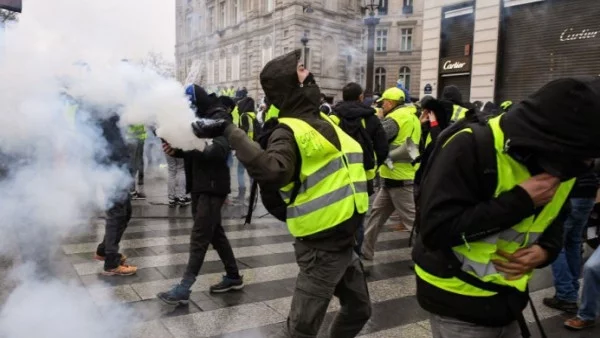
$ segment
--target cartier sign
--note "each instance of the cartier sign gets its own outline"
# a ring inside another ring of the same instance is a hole
[[[440,64],[440,74],[463,73],[469,73],[471,69],[471,57],[450,57],[441,59]]]
[[[597,38],[600,38],[600,31],[595,29],[576,29],[572,27],[563,29],[558,39],[562,42],[577,40],[585,40]]]

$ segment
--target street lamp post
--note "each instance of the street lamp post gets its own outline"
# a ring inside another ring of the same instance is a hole
[[[367,53],[367,63],[366,80],[365,97],[373,97],[374,68],[375,37],[375,27],[379,24],[380,20],[379,18],[375,17],[375,10],[379,8],[379,6],[375,0],[365,0],[365,6],[363,7],[368,13],[368,17],[364,19],[364,23],[367,27],[368,36]]]
[[[308,67],[307,62],[307,45],[309,41],[306,31],[304,34],[302,38],[301,37],[301,42],[303,46],[302,52],[302,56],[301,56],[303,63],[304,67]]]

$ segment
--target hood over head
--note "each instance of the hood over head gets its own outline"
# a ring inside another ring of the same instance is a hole
[[[241,114],[249,112],[254,112],[255,110],[255,101],[250,97],[246,97],[242,99],[237,103],[239,113]]]
[[[440,126],[443,131],[450,123],[450,120],[452,116],[453,112],[453,103],[449,101],[445,100],[439,100],[432,97],[422,99],[421,108],[433,111]]]
[[[230,97],[225,95],[223,95],[218,97],[219,102],[225,107],[230,110],[230,111],[234,109],[236,105],[235,101]]]
[[[462,95],[458,87],[454,85],[449,85],[445,87],[444,88],[442,94],[442,99],[450,101],[457,105],[463,105],[462,96]]]
[[[299,49],[274,59],[267,63],[260,74],[260,79],[262,87],[270,103],[274,105],[280,109],[280,117],[313,117],[319,115],[320,97],[320,91],[311,73],[303,83],[299,83],[297,72],[298,66],[298,62],[301,56],[301,52]]]
[[[339,116],[350,119],[373,116],[375,115],[375,110],[368,105],[361,102],[355,101],[342,101],[338,103],[333,107],[334,113]]]
[[[565,179],[578,176],[583,160],[600,157],[600,137],[598,137],[600,128],[600,77],[582,76],[555,80],[549,83],[523,101],[513,106],[502,118],[501,125],[510,149],[522,156],[532,158],[546,172]]]
[[[186,94],[189,98],[191,103],[196,110],[196,116],[200,117],[206,112],[214,105],[218,102],[216,95],[212,94],[208,94],[205,89],[195,84],[191,84],[186,89]]]

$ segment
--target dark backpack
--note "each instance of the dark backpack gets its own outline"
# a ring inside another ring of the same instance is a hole
[[[336,115],[336,116],[340,121],[338,125],[344,132],[350,136],[360,144],[363,150],[363,162],[365,170],[370,170],[375,168],[376,163],[373,142],[366,129],[366,119],[365,117],[350,119],[341,117]]]

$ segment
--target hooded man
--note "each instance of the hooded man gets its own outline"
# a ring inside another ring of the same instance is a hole
[[[597,136],[600,129],[600,77],[580,77],[554,80],[504,114],[490,119],[486,125],[462,123],[458,132],[440,136],[435,150],[436,156],[430,161],[421,186],[421,205],[420,232],[413,250],[417,280],[417,297],[421,307],[430,312],[433,337],[530,337],[522,312],[528,302],[527,286],[534,270],[549,265],[559,254],[563,241],[563,222],[565,213],[561,211],[574,184],[574,178],[589,170],[589,160],[600,156],[600,140]]]
[[[453,113],[451,119],[452,122],[456,122],[460,119],[464,118],[466,113],[468,109],[464,107],[464,104],[462,99],[462,95],[459,88],[454,85],[449,85],[444,88],[442,94],[442,99],[449,101],[453,103]]]
[[[358,257],[353,250],[356,231],[368,207],[366,180],[361,146],[326,117],[322,117],[319,112],[320,92],[312,74],[298,63],[302,53],[298,50],[268,62],[260,76],[262,86],[270,103],[279,109],[278,124],[267,139],[265,151],[248,137],[245,132],[226,121],[214,124],[195,123],[193,127],[197,137],[212,137],[225,135],[252,177],[264,188],[277,191],[277,196],[287,206],[277,217],[286,221],[290,232],[296,239],[294,246],[296,257],[300,270],[297,280],[290,313],[282,337],[306,338],[317,336],[331,299],[334,295],[340,298],[341,309],[331,325],[329,336],[339,338],[355,337],[361,330],[371,315],[370,301],[363,270]]]
[[[203,264],[208,247],[212,244],[224,264],[226,273],[221,282],[210,287],[210,293],[223,293],[232,290],[239,290],[244,287],[243,278],[240,274],[233,252],[222,225],[221,210],[227,196],[230,192],[230,173],[227,160],[231,153],[226,137],[217,137],[203,150],[184,151],[171,148],[167,142],[163,143],[163,148],[166,153],[171,156],[184,159],[186,170],[187,191],[192,193],[192,215],[194,219],[194,224],[191,232],[189,261],[181,282],[168,291],[159,293],[157,297],[169,305],[188,304],[191,289]],[[209,120],[220,120],[225,119],[231,122],[231,115],[215,95],[208,95],[204,89],[196,85],[191,85],[186,91],[196,109],[196,114],[198,118]]]

